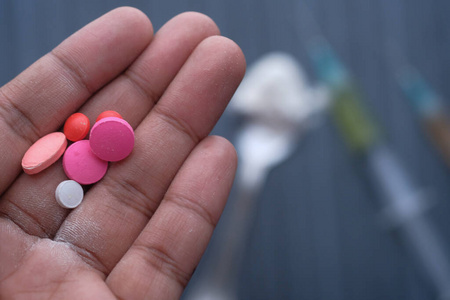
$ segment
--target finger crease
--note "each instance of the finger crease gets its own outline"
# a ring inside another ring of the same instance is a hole
[[[0,116],[4,120],[6,124],[12,132],[21,139],[25,141],[30,145],[34,143],[40,136],[40,131],[37,127],[32,120],[31,116],[26,112],[2,91],[0,89],[0,96],[4,98],[7,101],[0,101]],[[28,131],[22,130],[24,128],[30,129]],[[26,126],[17,126],[22,123]],[[11,117],[11,113],[15,117]],[[4,106],[7,105],[7,107]]]
[[[6,199],[7,203],[6,205],[8,204],[13,207],[13,210],[18,210],[19,214],[23,214],[28,217],[29,220],[33,223],[39,228],[39,232],[37,234],[33,234],[28,230],[27,230],[25,225],[15,221],[14,219],[9,213],[5,212],[0,212],[2,216],[10,220],[23,230],[25,233],[43,238],[49,238],[49,239],[53,238],[52,234],[48,232],[46,230],[44,225],[40,222],[38,218],[37,218],[15,203],[11,201],[8,199]]]
[[[193,141],[194,144],[198,144],[203,137],[198,135],[187,123],[179,119],[172,116],[169,112],[164,109],[161,109],[159,105],[154,107],[153,112],[157,114],[160,118],[168,124],[170,125],[178,131],[183,133],[189,137],[191,141]]]
[[[79,255],[84,262],[98,271],[106,278],[110,271],[95,252],[88,249],[63,240],[64,239],[59,239],[58,242],[66,242],[69,246],[71,248]]]
[[[160,97],[161,96],[152,89],[148,88],[145,88],[145,84],[142,84],[141,81],[140,76],[128,69],[128,70],[123,73],[123,75],[139,92],[144,98],[149,99],[153,107],[156,103],[157,103]]]
[[[202,219],[208,224],[214,228],[216,225],[216,220],[212,215],[210,211],[196,201],[173,193],[165,196],[164,201],[173,203],[177,206],[183,209],[186,209],[192,212],[198,216]]]
[[[16,220],[7,213],[2,211],[0,211],[0,217],[5,219],[11,222],[15,225],[21,230],[26,233],[24,226],[16,221]]]
[[[114,176],[110,176],[108,181],[104,181],[106,188],[110,190],[110,194],[112,195],[127,207],[129,207],[135,210],[148,219],[153,215],[159,203],[153,199],[132,180],[123,178],[117,178]]]
[[[179,267],[177,261],[170,256],[164,249],[159,249],[158,247],[149,245],[135,244],[133,248],[138,251],[141,251],[142,255],[141,256],[148,265],[169,278],[172,279],[183,287],[185,287],[189,281],[191,274],[184,271]]]
[[[91,87],[85,79],[84,73],[80,68],[75,66],[68,61],[63,55],[59,54],[54,50],[50,53],[50,55],[57,60],[56,61],[72,74],[72,78],[76,83],[83,88],[88,91],[89,95],[92,95],[96,90],[95,88]]]

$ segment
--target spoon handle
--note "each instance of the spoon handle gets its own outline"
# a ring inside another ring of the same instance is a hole
[[[230,208],[230,213],[229,217],[226,221],[224,230],[222,234],[216,249],[217,251],[214,257],[214,276],[217,283],[223,282],[228,283],[236,278],[242,261],[242,257],[247,239],[254,219],[254,209],[256,201],[256,196],[259,194],[260,186],[251,187],[243,184],[238,184],[238,188],[234,203]]]
[[[235,196],[227,206],[228,211],[225,212],[221,220],[222,227],[218,229],[213,243],[204,263],[203,264],[204,268],[196,285],[192,290],[187,299],[215,299],[228,300],[237,299],[238,277],[242,262],[246,241],[249,235],[254,219],[254,209],[257,197],[263,185],[267,174],[267,170],[262,170],[258,179],[254,181],[252,185],[248,184],[246,180],[242,180],[243,169],[246,167],[243,163],[238,171],[237,182]]]

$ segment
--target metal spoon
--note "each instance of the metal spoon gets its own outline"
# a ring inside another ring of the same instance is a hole
[[[239,132],[235,143],[239,157],[239,165],[236,186],[237,190],[233,205],[228,207],[230,211],[223,223],[223,230],[218,232],[217,243],[212,245],[211,252],[208,258],[204,263],[204,268],[198,284],[192,288],[192,292],[188,295],[187,299],[205,300],[232,300],[237,299],[237,280],[246,239],[249,233],[253,218],[252,214],[259,194],[271,169],[289,157],[298,144],[301,131],[311,127],[311,118],[327,106],[327,95],[324,89],[311,87],[307,82],[302,70],[295,59],[290,55],[282,53],[271,53],[260,59],[248,72],[231,103],[230,112],[242,114],[247,120]]]

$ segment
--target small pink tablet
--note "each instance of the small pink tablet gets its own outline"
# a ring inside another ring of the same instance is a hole
[[[25,173],[30,174],[35,174],[40,172],[48,167],[59,159],[64,152],[67,146],[67,140],[64,134],[60,132],[53,132],[41,138],[32,145],[27,151],[24,156],[22,160],[22,167]]]
[[[87,185],[92,184],[102,179],[106,172],[108,167],[108,162],[100,159],[96,155],[92,153],[88,140],[81,140],[68,147],[63,157],[63,168],[68,178],[82,184]]]
[[[117,112],[116,111],[108,110],[103,112],[97,117],[96,122],[97,122],[102,119],[108,117],[117,117],[121,119],[123,119],[121,115]]]
[[[91,130],[89,141],[93,153],[103,160],[112,162],[121,160],[127,157],[132,152],[134,145],[134,132],[132,128],[125,120],[115,117],[106,117],[95,123]]]

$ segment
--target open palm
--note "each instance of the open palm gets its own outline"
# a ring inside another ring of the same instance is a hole
[[[174,299],[179,298],[206,246],[222,211],[232,183],[236,167],[236,154],[230,143],[219,137],[208,136],[241,80],[245,69],[245,62],[239,47],[231,41],[219,35],[216,25],[207,17],[197,13],[184,13],[172,19],[154,35],[151,23],[145,15],[133,8],[119,8],[108,13],[77,32],[10,82],[0,89],[0,299]],[[67,117],[78,110],[93,120],[104,110],[116,110],[135,128],[136,142],[132,154],[123,161],[111,164],[105,177],[88,190],[81,205],[72,211],[59,207],[53,195],[57,185],[66,178],[60,161],[38,174],[30,176],[21,172],[20,163],[23,155],[30,145],[40,137],[61,127]]]

